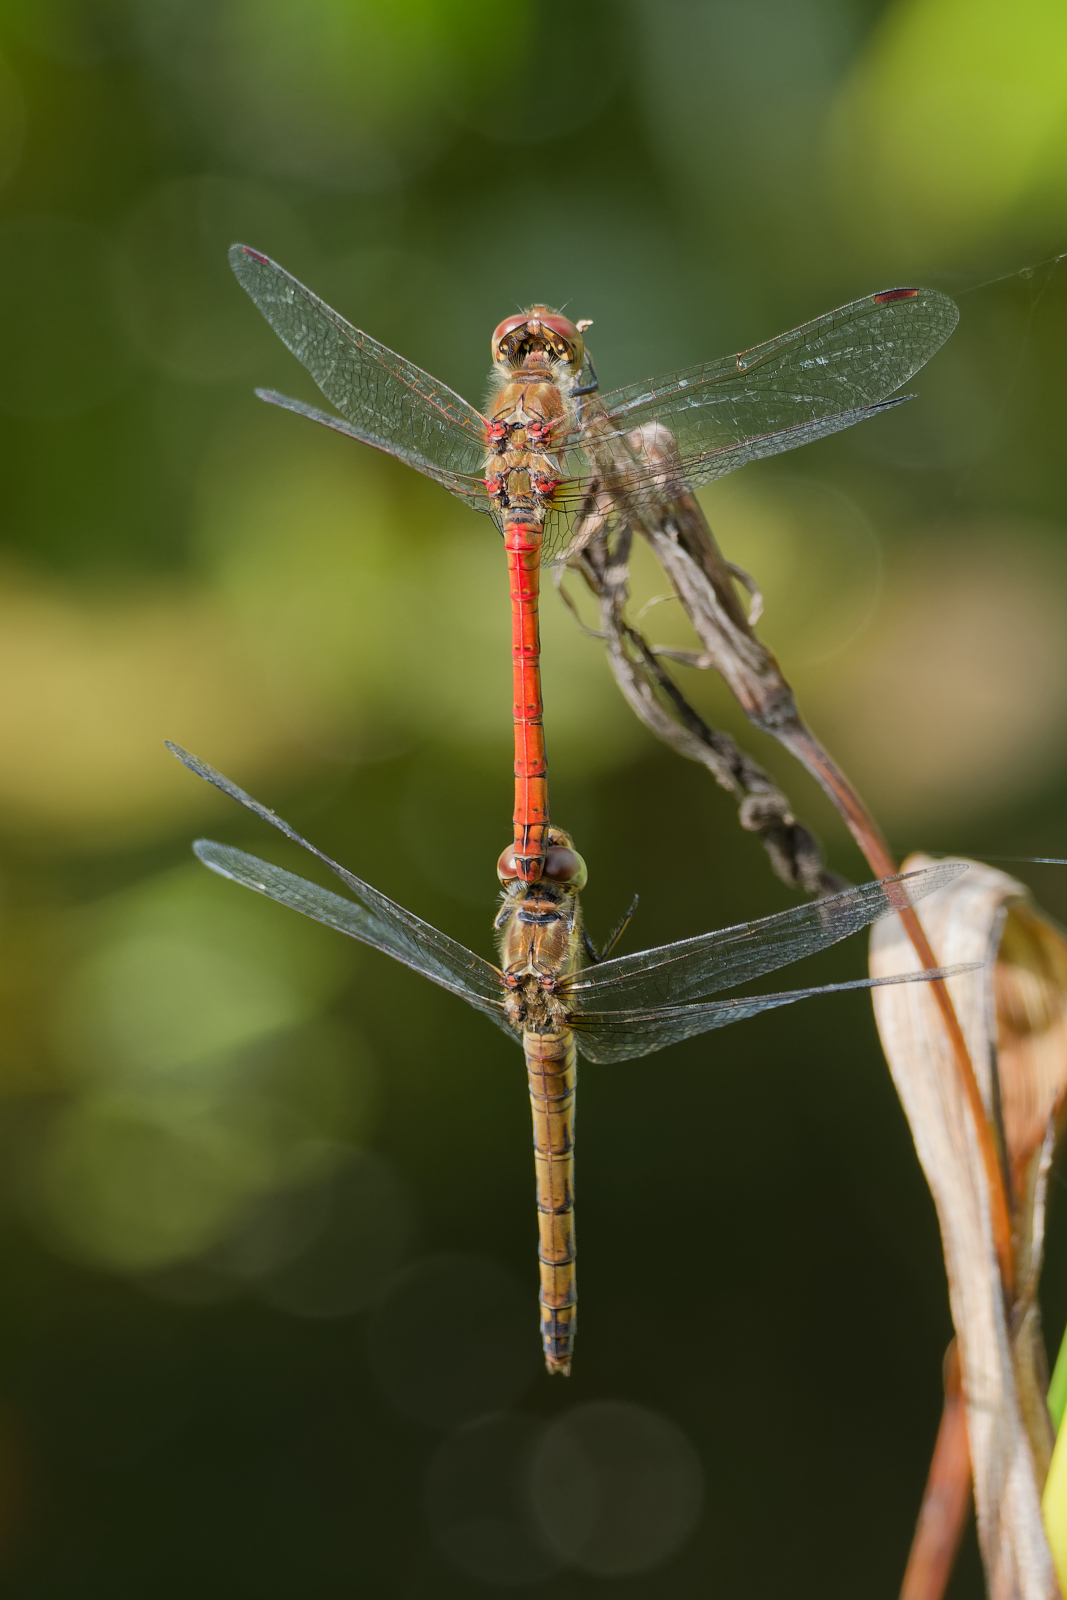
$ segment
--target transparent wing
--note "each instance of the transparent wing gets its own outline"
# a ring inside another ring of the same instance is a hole
[[[612,517],[622,516],[645,503],[651,494],[665,501],[714,481],[749,462],[792,450],[853,426],[917,397],[905,395],[868,406],[795,424],[782,430],[708,448],[698,456],[672,457],[669,467],[631,457],[620,462],[618,452],[622,445],[616,432],[598,442],[590,435],[580,447],[569,447],[563,457],[567,470],[576,474],[563,480],[553,498],[542,547],[542,562],[548,564],[569,548],[581,519],[589,515],[605,494],[610,502]],[[601,465],[597,465],[598,449],[602,455]],[[602,464],[610,456],[610,468]]]
[[[863,298],[749,350],[609,394],[601,399],[607,417],[597,420],[596,433],[604,441],[655,421],[670,430],[682,461],[685,483],[693,488],[759,454],[773,453],[803,443],[861,420],[899,389],[942,345],[956,326],[959,314],[953,301],[936,290],[894,289]],[[778,441],[769,449],[758,449],[760,441]]]
[[[338,908],[349,907],[344,931],[386,953],[485,1012],[511,1032],[502,1015],[503,978],[497,968],[355,876],[300,836],[289,824],[190,753],[169,742],[167,747],[194,773],[229,795],[327,865],[357,897],[357,905],[244,853],[209,841],[198,842],[197,855],[213,869],[334,927],[341,925],[329,919],[340,914]],[[325,914],[308,908],[316,904]]]
[[[561,987],[574,1003],[574,1026],[591,1011],[609,1012],[669,1006],[748,981],[838,942],[901,906],[915,903],[957,877],[968,868],[960,862],[947,863],[852,888],[785,912],[646,951],[611,959],[568,977]]]
[[[1067,865],[1067,858],[1023,857],[1010,855],[988,854],[983,853],[983,860],[1024,863],[1043,864]]]
[[[394,957],[483,1012],[513,1038],[515,1034],[507,1022],[501,1002],[486,997],[467,981],[458,981],[437,958],[428,959],[425,950],[411,943],[406,931],[360,905],[238,849],[208,840],[197,840],[192,848],[198,857],[211,870]],[[464,951],[476,963],[480,958]]]
[[[870,295],[749,350],[612,392],[586,405],[583,424],[561,447],[563,479],[555,496],[544,545],[546,560],[568,548],[576,523],[591,512],[599,494],[608,493],[616,515],[622,515],[653,493],[666,500],[706,484],[751,461],[794,449],[868,419],[913,396],[890,397],[937,351],[957,325],[956,304],[938,291],[907,288]],[[655,424],[671,435],[671,472],[635,456],[627,441],[634,431]]]
[[[384,448],[378,438],[335,415],[318,409],[294,398],[283,395],[276,391],[256,388],[255,393],[260,399],[321,424],[346,436],[378,448]],[[482,479],[461,479],[458,474],[450,475],[441,470],[429,474],[481,513],[491,514],[492,508]]]
[[[463,398],[349,323],[272,260],[246,246],[235,243],[228,255],[235,275],[272,327],[351,426],[338,429],[397,457],[481,510],[488,509],[482,485],[487,423]],[[268,391],[262,397],[337,429],[337,419]]]
[[[725,1026],[765,1011],[818,995],[906,982],[945,978],[976,969],[982,963],[971,963],[876,979],[865,979],[765,995],[663,1008],[657,1010],[583,1015],[572,1020],[578,1049],[584,1058],[599,1063],[612,1063],[642,1057],[676,1042]]]

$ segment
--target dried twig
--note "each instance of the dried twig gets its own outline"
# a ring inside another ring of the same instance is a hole
[[[738,598],[732,569],[721,553],[699,503],[681,484],[673,438],[661,424],[651,424],[630,434],[620,458],[621,442],[612,437],[612,451],[596,457],[604,476],[604,495],[578,532],[573,561],[585,572],[595,563],[605,572],[625,563],[627,529],[636,528],[651,545],[683,606],[705,651],[691,664],[717,670],[752,723],[781,742],[818,781],[842,815],[876,877],[892,876],[898,869],[880,828],[852,785],[800,717],[794,694],[772,653],[757,636]],[[988,1122],[964,1037],[944,982],[931,983],[975,1123],[989,1189],[998,1264],[1006,1297],[1012,1294],[1014,1270],[1007,1189],[993,1127]],[[613,503],[614,479],[637,460],[656,491],[637,504],[625,502],[622,532],[611,547],[611,520],[604,507]],[[938,965],[915,910],[907,906],[899,913],[923,966]],[[616,622],[608,617],[609,658],[617,658],[624,645]],[[595,423],[589,432],[591,454],[597,451]]]
[[[622,532],[619,546],[609,555],[606,541],[599,539],[588,544],[574,562],[599,603],[602,637],[614,676],[635,714],[658,737],[685,758],[704,764],[719,785],[738,798],[741,827],[760,836],[776,874],[785,882],[810,894],[829,894],[847,885],[843,878],[828,869],[816,837],[796,820],[788,800],[763,769],[728,735],[712,728],[688,702],[664,666],[661,653],[654,651],[639,630],[626,622],[624,613],[629,596],[628,550],[629,530]]]
[[[625,441],[606,433],[599,448],[595,417],[586,437],[602,478],[577,537],[571,562],[597,596],[608,657],[625,697],[650,728],[680,752],[705,763],[721,783],[725,754],[718,736],[705,726],[658,663],[665,657],[718,671],[753,724],[780,741],[817,780],[839,810],[876,877],[892,876],[898,868],[879,827],[851,784],[801,718],[794,695],[775,658],[758,637],[735,589],[736,569],[724,559],[698,502],[682,484],[672,435],[657,423],[635,431]],[[941,1019],[940,1039],[947,1046],[981,1166],[992,1250],[992,1282],[1001,1311],[1016,1305],[1016,1264],[1006,1159],[996,1122],[984,1102],[966,1038],[944,982],[923,986]],[[941,1436],[948,1439],[932,1474],[909,1569],[909,1600],[938,1600],[948,1575],[967,1503],[965,1438],[952,1388],[948,1388]],[[704,649],[693,653],[654,650],[624,619],[631,532],[638,530],[654,550]],[[899,919],[922,967],[938,964],[916,912],[904,907]],[[931,1563],[926,1542],[939,1507],[958,1519],[943,1529],[943,1549]],[[625,472],[640,462],[647,489],[640,501],[619,491]],[[814,875],[791,867],[789,880],[805,888],[820,883],[825,870],[820,853]],[[964,1351],[963,1389],[970,1392]],[[922,1132],[912,1123],[917,1144]]]

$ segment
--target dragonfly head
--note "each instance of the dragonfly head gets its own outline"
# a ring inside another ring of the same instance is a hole
[[[574,848],[571,838],[564,830],[553,827],[549,831],[545,862],[540,881],[547,881],[575,893],[585,888],[588,874],[585,861]],[[518,882],[520,877],[515,857],[515,846],[509,846],[500,856],[497,866],[498,877],[505,887]]]
[[[492,357],[495,365],[510,370],[529,364],[549,364],[562,361],[578,372],[584,360],[584,343],[578,327],[567,318],[542,305],[537,305],[506,319],[496,329],[492,338]]]

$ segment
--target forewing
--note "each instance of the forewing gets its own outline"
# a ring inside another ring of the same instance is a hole
[[[606,395],[602,401],[610,428],[621,435],[652,421],[669,428],[684,462],[825,418],[849,416],[853,422],[898,390],[943,344],[957,324],[959,312],[953,301],[936,290],[904,289],[868,296],[746,351]]]
[[[584,1058],[597,1063],[613,1063],[645,1056],[682,1040],[743,1020],[756,1014],[817,995],[909,982],[951,977],[976,968],[974,963],[874,979],[865,979],[759,996],[620,1013],[587,1014],[572,1020],[578,1049]]]
[[[354,436],[401,459],[472,503],[477,500],[486,445],[486,421],[461,397],[348,322],[273,261],[246,246],[235,243],[228,254],[235,275],[284,343],[309,371],[321,390],[355,429]],[[336,428],[337,424],[324,414],[270,394],[264,396]]]
[[[197,840],[192,848],[200,860],[213,871],[392,956],[467,1002],[497,1023],[511,1038],[515,1036],[504,1015],[503,1005],[478,993],[469,983],[457,981],[439,961],[426,959],[425,952],[413,945],[402,930],[368,909],[285,870],[235,848],[209,840]]]
[[[579,526],[607,496],[613,520],[643,506],[651,496],[668,501],[720,478],[749,462],[793,450],[873,417],[917,397],[907,394],[872,405],[797,423],[781,430],[711,446],[699,454],[656,462],[636,456],[617,435],[609,433],[598,443],[590,438],[564,452],[564,460],[569,473],[554,496],[542,546],[542,562],[549,564],[567,551]],[[600,468],[595,462],[598,448],[602,452]]]
[[[574,1007],[574,1020],[594,1010],[598,1012],[670,1006],[748,981],[840,941],[901,906],[915,903],[968,870],[959,862],[947,862],[921,871],[868,883],[765,918],[630,955],[614,958],[566,978],[564,988]]]
[[[329,867],[359,900],[344,931],[381,950],[501,1021],[503,980],[497,968],[355,876],[303,838],[289,824],[190,753],[168,741],[168,748],[193,772],[229,795]],[[301,892],[325,898],[332,912],[351,903],[237,850],[229,854],[253,865],[255,871],[275,875],[269,881],[301,886]],[[202,859],[215,869],[312,916],[305,903],[298,903],[208,860],[198,847]],[[204,848],[223,853],[230,848],[203,840]]]

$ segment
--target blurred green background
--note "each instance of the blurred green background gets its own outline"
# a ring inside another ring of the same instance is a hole
[[[1049,0],[640,0],[489,6],[469,0],[4,0],[0,7],[0,497],[0,826],[3,848],[0,1079],[0,1584],[16,1599],[539,1595],[896,1594],[939,1413],[941,1356],[950,1331],[935,1221],[862,995],[811,1003],[625,1066],[582,1068],[578,1145],[582,1315],[574,1378],[551,1382],[539,1371],[533,1182],[522,1057],[499,1033],[409,972],[208,875],[188,855],[201,831],[273,855],[270,832],[186,774],[161,747],[172,737],[224,770],[367,879],[486,955],[511,804],[507,576],[494,529],[391,461],[258,404],[253,384],[316,395],[228,273],[224,247],[239,238],[271,254],[354,321],[480,404],[492,327],[516,306],[541,298],[596,322],[589,339],[607,388],[751,344],[868,291],[918,281],[958,295],[962,325],[898,412],[718,484],[704,500],[727,556],[756,573],[768,600],[764,626],[819,733],[862,787],[898,849],[1067,853],[1067,487],[1063,443],[1067,250],[1067,13]],[[599,653],[549,592],[542,631],[554,810],[589,860],[588,922],[597,935],[641,892],[631,949],[791,904],[707,775],[660,750],[625,711]],[[686,689],[772,768],[843,873],[868,875],[820,794],[738,721],[720,689],[690,673]],[[1055,1204],[1044,1295],[1053,1350],[1067,1316],[1067,1225]],[[859,941],[784,976],[788,984],[861,975]],[[1067,877],[1036,867],[1029,875],[1047,909],[1067,913]],[[972,1540],[952,1593],[982,1592]],[[674,606],[647,618],[662,639],[685,640]],[[638,600],[664,588],[639,561]]]

